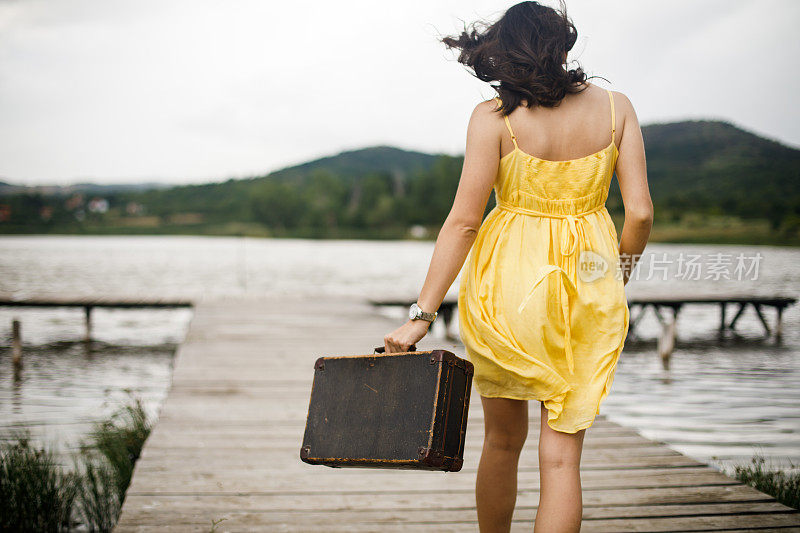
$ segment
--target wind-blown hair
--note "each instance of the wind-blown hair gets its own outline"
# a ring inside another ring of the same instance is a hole
[[[556,107],[568,93],[577,93],[586,89],[587,76],[580,66],[570,70],[565,60],[566,54],[573,48],[577,39],[577,30],[567,15],[565,2],[560,0],[560,11],[533,1],[524,1],[510,7],[500,19],[492,24],[482,21],[475,21],[469,29],[467,25],[459,36],[449,36],[439,39],[450,49],[460,49],[458,61],[471,69],[474,76],[490,84],[498,93],[502,101],[499,111],[506,116],[525,102],[526,107],[542,106],[547,107]]]

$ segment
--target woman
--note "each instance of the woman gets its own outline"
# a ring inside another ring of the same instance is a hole
[[[511,7],[498,22],[441,40],[449,47],[460,49],[459,61],[471,68],[478,79],[492,83],[500,97],[477,104],[469,121],[464,164],[453,206],[440,231],[424,285],[408,322],[385,337],[386,352],[403,352],[424,337],[436,310],[470,254],[459,289],[459,328],[468,358],[476,366],[473,382],[480,395],[485,415],[485,438],[477,476],[476,495],[480,532],[509,532],[516,499],[518,458],[528,433],[528,399],[541,401],[541,428],[538,448],[541,483],[534,532],[579,531],[583,512],[579,468],[585,430],[591,426],[610,387],[628,328],[629,317],[624,288],[651,232],[653,209],[647,183],[643,140],[636,113],[626,96],[592,85],[581,68],[568,69],[566,56],[578,36],[562,2],[560,11],[529,1]],[[624,202],[625,219],[620,241],[605,205],[610,181],[615,170]],[[481,224],[488,198],[494,187],[497,205]]]

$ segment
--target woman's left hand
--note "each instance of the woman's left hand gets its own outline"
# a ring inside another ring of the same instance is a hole
[[[423,338],[427,333],[431,323],[425,320],[409,320],[399,328],[384,337],[385,347],[386,353],[395,353],[408,351],[409,347],[415,344]]]

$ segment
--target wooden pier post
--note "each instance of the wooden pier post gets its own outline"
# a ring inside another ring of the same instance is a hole
[[[92,307],[88,305],[84,307],[85,319],[85,333],[84,342],[91,342],[91,328],[92,326],[91,321],[91,317]]]
[[[16,371],[22,368],[22,351],[21,328],[21,322],[16,318],[12,320],[12,360],[13,366]]]
[[[662,317],[661,313],[657,312],[657,316],[662,327],[662,333],[658,340],[657,346],[659,355],[662,361],[662,365],[665,370],[668,370],[671,356],[674,350],[676,338],[676,328],[678,316],[680,310],[680,306],[674,306],[671,308],[672,312],[670,319]]]
[[[676,331],[676,321],[672,320],[662,326],[662,334],[658,340],[658,350],[662,363],[662,367],[668,371],[671,355],[674,350]]]

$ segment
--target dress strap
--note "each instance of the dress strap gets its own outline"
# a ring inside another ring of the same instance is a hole
[[[504,115],[504,119],[507,127],[510,133],[512,141],[515,147],[515,148],[519,149],[518,148],[516,137],[510,124],[510,122],[507,115]],[[496,102],[497,100],[498,105],[502,105],[501,99],[499,97],[495,97]]]
[[[610,90],[606,89],[608,93],[610,101],[611,107],[611,122],[612,126],[611,135],[611,141],[614,142],[615,132],[615,109],[613,96]]]

